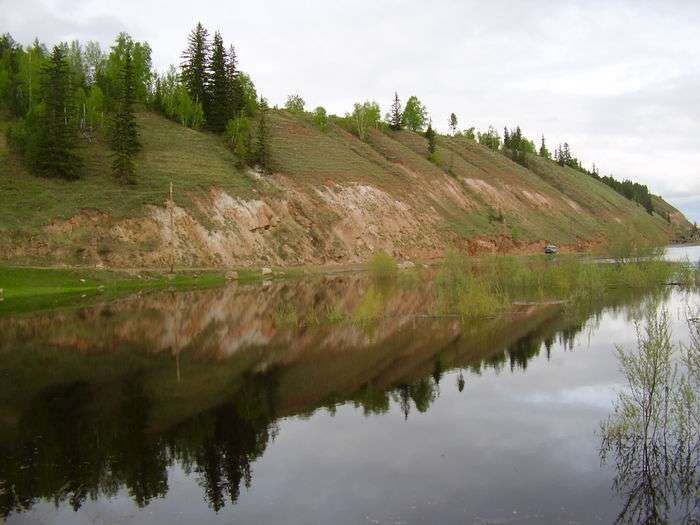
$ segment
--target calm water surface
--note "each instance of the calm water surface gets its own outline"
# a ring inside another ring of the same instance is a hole
[[[317,280],[230,287],[215,290],[146,294],[106,304],[56,312],[0,318],[0,511],[8,523],[478,523],[612,523],[625,505],[624,493],[614,490],[615,464],[601,464],[599,425],[610,413],[613,399],[624,385],[613,344],[635,345],[634,321],[648,304],[665,305],[671,314],[675,339],[687,337],[686,308],[700,303],[699,295],[669,287],[651,293],[631,292],[578,308],[549,305],[527,305],[507,317],[466,324],[433,317],[433,293],[425,282],[380,287],[360,277],[336,277]],[[378,321],[367,321],[364,313],[380,309],[384,316]]]

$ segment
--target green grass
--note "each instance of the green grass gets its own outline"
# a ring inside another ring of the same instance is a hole
[[[0,128],[3,138],[0,142],[0,193],[5,204],[0,208],[0,230],[34,233],[42,226],[57,220],[67,220],[83,210],[92,210],[107,214],[114,219],[143,216],[147,205],[163,206],[168,198],[170,181],[174,182],[174,202],[189,209],[194,208],[194,199],[207,193],[212,187],[221,188],[235,196],[250,196],[255,185],[253,179],[241,173],[235,166],[235,159],[218,136],[208,133],[191,130],[154,114],[145,112],[137,115],[143,148],[136,158],[136,186],[124,186],[111,175],[110,152],[103,137],[99,137],[91,144],[85,144],[78,150],[84,162],[81,179],[74,182],[38,177],[29,173],[15,154],[8,152],[4,143],[4,132],[8,123],[3,123]]]
[[[225,280],[221,272],[186,273],[169,276],[151,272],[134,275],[118,272],[95,270],[51,269],[0,266],[0,287],[2,291],[0,305],[0,314],[12,314],[72,306],[98,300],[104,300],[136,291],[175,288],[209,287],[223,284]]]
[[[531,257],[493,256],[480,259],[471,259],[452,249],[446,254],[436,279],[436,289],[439,313],[457,314],[463,319],[482,318],[496,315],[509,309],[515,301],[536,301],[540,302],[563,301],[578,305],[599,300],[608,291],[632,289],[644,289],[662,286],[671,280],[678,279],[685,285],[694,286],[697,273],[686,269],[681,264],[665,261],[657,257],[632,261],[628,258],[623,262],[611,264],[588,261],[576,256],[561,256],[555,257],[541,256]]]
[[[380,280],[386,280],[395,278],[398,272],[398,265],[395,259],[390,255],[383,251],[379,251],[372,256],[369,262],[369,271],[373,279]]]

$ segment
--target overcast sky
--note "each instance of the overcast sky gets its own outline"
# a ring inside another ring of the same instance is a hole
[[[8,31],[23,44],[37,37],[48,44],[70,39],[97,40],[107,47],[119,30],[152,44],[154,65],[160,70],[179,60],[188,32],[199,19],[212,33],[217,30],[237,48],[241,68],[250,74],[258,89],[273,104],[282,104],[289,93],[300,93],[309,109],[322,104],[330,113],[345,114],[356,100],[374,99],[386,112],[395,89],[403,100],[415,93],[427,106],[435,124],[444,131],[450,111],[457,114],[461,128],[475,126],[479,129],[519,125],[527,136],[537,141],[543,132],[552,151],[557,142],[568,141],[574,154],[588,167],[594,161],[603,173],[644,183],[684,211],[693,220],[700,222],[700,1],[493,1],[394,2],[325,0],[302,2],[229,1],[57,0],[0,0],[0,31]]]

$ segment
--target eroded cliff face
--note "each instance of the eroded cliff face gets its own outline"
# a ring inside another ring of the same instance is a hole
[[[449,246],[471,253],[540,251],[548,241],[570,250],[582,250],[613,237],[635,233],[659,244],[690,225],[679,211],[655,196],[655,215],[588,175],[533,155],[522,165],[471,140],[441,135],[434,157],[428,158],[426,138],[410,131],[371,130],[363,142],[336,123],[321,131],[307,118],[282,111],[270,111],[271,173],[264,175],[241,165],[220,137],[184,128],[147,111],[138,116],[144,146],[137,159],[137,185],[128,188],[116,183],[108,167],[111,153],[102,143],[93,143],[82,180],[48,186],[22,168],[21,160],[0,143],[0,151],[10,162],[0,166],[2,186],[11,200],[0,215],[0,261],[24,264],[98,265],[127,268],[178,266],[199,267],[282,266],[313,264],[351,264],[365,261],[380,248],[399,259],[428,260],[442,256]],[[171,207],[168,188],[173,185],[176,205]],[[22,223],[15,217],[27,217],[30,209],[37,215]]]

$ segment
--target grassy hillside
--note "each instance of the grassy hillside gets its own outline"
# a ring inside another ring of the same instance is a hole
[[[157,266],[173,257],[183,266],[326,263],[363,260],[380,247],[399,257],[426,258],[439,256],[447,246],[458,245],[473,252],[534,249],[544,241],[573,246],[602,242],[623,232],[637,234],[655,242],[666,242],[673,233],[671,225],[659,215],[650,216],[644,209],[588,176],[537,157],[529,157],[527,169],[474,142],[459,138],[439,137],[435,164],[427,159],[427,141],[420,135],[406,131],[390,132],[372,131],[366,144],[334,123],[324,134],[306,117],[272,110],[270,123],[273,176],[263,177],[249,169],[237,169],[236,160],[219,136],[185,128],[147,111],[137,115],[143,148],[137,159],[137,185],[124,187],[111,176],[111,157],[104,136],[82,141],[80,153],[84,160],[83,178],[76,182],[39,178],[29,173],[15,153],[8,150],[3,134],[8,122],[0,122],[0,193],[4,204],[0,209],[0,257],[6,261],[124,266]],[[163,213],[172,181],[176,206],[174,230]],[[683,224],[683,215],[658,198],[654,204],[673,216],[676,226]]]
[[[174,182],[176,190],[174,197],[178,204],[190,207],[192,198],[214,186],[235,194],[249,196],[254,185],[250,178],[241,174],[236,168],[234,158],[219,138],[211,134],[194,131],[151,113],[143,112],[138,117],[143,149],[137,160],[138,184],[132,187],[121,184],[112,176],[110,152],[103,137],[97,136],[91,142],[83,141],[79,152],[84,161],[83,178],[77,182],[36,177],[27,171],[18,157],[7,150],[5,139],[6,121],[0,125],[0,192],[11,205],[0,208],[0,228],[12,230],[34,231],[56,219],[69,219],[85,209],[98,210],[115,218],[122,218],[142,215],[146,210],[145,205],[150,204],[162,206],[168,197],[170,181]]]

